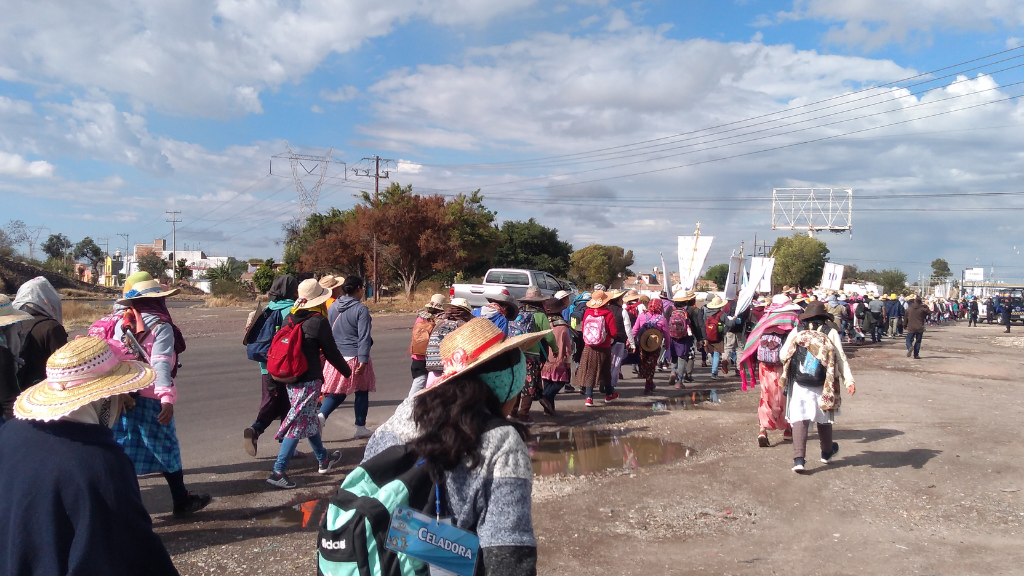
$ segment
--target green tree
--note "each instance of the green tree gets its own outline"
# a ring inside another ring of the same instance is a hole
[[[178,259],[175,267],[176,275],[177,279],[180,280],[192,278],[194,272],[188,266],[185,258],[180,258],[182,259]]]
[[[65,261],[73,245],[67,237],[59,233],[57,234],[51,234],[43,244],[41,248],[46,255],[51,259]]]
[[[545,271],[559,277],[565,277],[569,267],[569,260],[573,250],[572,245],[559,239],[557,229],[549,228],[537,223],[533,217],[526,221],[505,221],[500,228],[500,243],[496,248],[493,266],[504,268],[521,268]]]
[[[276,275],[274,268],[274,258],[269,258],[262,262],[257,268],[253,275],[252,281],[258,293],[263,293],[268,292]]]
[[[828,260],[829,251],[825,243],[807,235],[797,233],[790,237],[781,237],[777,239],[773,247],[775,254],[775,265],[773,273],[773,284],[808,287],[812,287],[818,285],[821,279],[824,265]]]
[[[92,276],[94,284],[98,279],[98,268],[105,258],[105,254],[102,248],[96,244],[94,240],[87,236],[75,245],[72,253],[75,260],[80,261],[84,260],[88,262],[92,270]]]
[[[3,230],[0,230],[0,256],[10,258],[14,256],[15,252],[14,247],[15,243],[10,234]]]
[[[729,264],[723,263],[709,267],[704,275],[705,279],[715,284],[718,290],[724,290],[729,270]]]
[[[148,272],[155,280],[163,281],[167,279],[166,271],[169,265],[165,259],[161,258],[154,253],[150,252],[145,254],[138,259],[138,267],[139,271]]]
[[[283,260],[286,267],[289,271],[301,270],[300,262],[304,253],[311,247],[313,243],[325,237],[336,223],[348,221],[354,217],[354,210],[342,211],[333,207],[325,213],[314,213],[309,215],[304,223],[296,219],[286,223],[283,227],[285,234],[285,246]],[[338,270],[324,270],[328,271],[340,271]]]
[[[881,270],[875,283],[881,285],[886,293],[902,293],[906,288],[907,275],[898,269],[893,269]]]
[[[216,267],[206,270],[206,278],[212,282],[214,280],[220,280],[224,281],[237,282],[247,268],[247,263],[229,260]]]
[[[607,246],[594,244],[573,252],[570,258],[569,278],[582,289],[588,289],[598,283],[608,285],[625,272],[633,263],[633,253],[617,246]]]
[[[931,262],[932,274],[933,279],[940,282],[952,276],[951,270],[947,261],[941,258],[937,258]]]

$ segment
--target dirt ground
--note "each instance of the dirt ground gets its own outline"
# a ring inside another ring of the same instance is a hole
[[[566,474],[534,477],[533,516],[539,547],[540,575],[765,574],[1024,574],[1024,528],[1021,370],[1024,363],[1024,334],[1005,335],[997,325],[968,328],[963,323],[927,331],[919,362],[906,357],[902,339],[848,349],[858,389],[855,397],[845,396],[834,434],[842,449],[830,465],[819,464],[816,434],[808,440],[808,473],[791,473],[792,447],[775,431],[770,449],[756,445],[758,390],[742,392],[734,375],[711,385],[704,368],[690,391],[664,390],[668,374],[659,374],[659,397],[640,396],[642,384],[632,376],[621,382],[621,402],[584,411],[580,395],[561,394],[558,420],[539,416],[533,435],[587,425],[617,435],[599,448],[605,456],[631,443],[655,454],[617,461],[615,469],[578,476]],[[323,504],[303,510],[286,506],[329,496],[341,481],[340,474],[286,493],[259,488],[264,473],[255,470],[216,510],[195,522],[175,522],[166,514],[153,519],[182,574],[316,573],[313,528]],[[554,462],[541,467],[547,473],[563,468],[567,459],[547,452],[536,457]],[[692,403],[694,390],[707,391],[713,387],[721,401]],[[362,443],[353,442],[346,452],[345,470],[356,464]],[[293,462],[296,474],[313,480],[312,460]],[[577,454],[573,470],[593,466],[595,459]],[[638,466],[659,457],[673,463]],[[311,527],[300,527],[305,512]]]

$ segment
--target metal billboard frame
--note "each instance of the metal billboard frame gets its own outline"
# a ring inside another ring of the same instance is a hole
[[[773,188],[772,219],[772,229],[806,230],[812,237],[816,231],[828,231],[836,233],[852,232],[852,207],[853,193],[852,188]]]

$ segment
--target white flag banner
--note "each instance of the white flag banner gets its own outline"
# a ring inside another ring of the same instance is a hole
[[[661,262],[663,275],[663,280],[662,285],[669,299],[673,297],[672,283],[670,274],[666,267],[663,253],[659,253],[661,258]]]
[[[738,288],[742,280],[742,259],[737,256],[732,256],[730,260],[729,269],[724,290],[725,294],[725,300],[730,301],[736,299]]]
[[[839,264],[827,263],[824,266],[822,279],[820,285],[822,289],[829,290],[839,290],[842,285],[844,266]]]
[[[735,315],[739,315],[751,306],[754,295],[762,283],[766,273],[769,277],[769,284],[771,271],[774,265],[774,258],[752,258],[750,261],[750,271],[749,280],[739,294]]]
[[[693,290],[713,241],[714,236],[678,236],[678,253],[681,290]]]
[[[757,292],[762,293],[772,293],[772,275],[774,267],[774,258],[760,257],[751,257],[751,279],[756,278],[755,270],[757,266],[761,266],[764,270],[764,274],[757,287]]]

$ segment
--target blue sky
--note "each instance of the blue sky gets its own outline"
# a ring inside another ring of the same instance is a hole
[[[1024,37],[1024,9],[1013,1],[911,0],[690,1],[686,2],[399,0],[383,4],[367,1],[114,1],[98,7],[48,0],[11,7],[0,25],[0,187],[11,217],[80,239],[130,234],[133,243],[170,235],[164,210],[182,211],[178,242],[218,255],[277,257],[282,224],[298,214],[298,200],[289,177],[267,175],[271,156],[292,149],[352,163],[372,154],[401,161],[392,179],[425,192],[453,193],[480,188],[500,219],[538,218],[579,247],[598,241],[635,250],[638,270],[657,266],[659,250],[672,262],[675,235],[692,233],[695,221],[716,238],[708,263],[722,262],[743,241],[775,239],[769,222],[772,187],[835,186],[855,189],[854,234],[826,236],[834,261],[878,268],[898,266],[914,278],[939,256],[954,267],[995,264],[997,277],[1024,282],[1024,262],[1021,258],[1024,161],[1019,153],[1024,112],[1015,97],[1024,93],[1024,67],[998,71],[1024,63],[1024,49],[924,77],[929,83],[900,92],[882,84],[1017,47]],[[332,165],[318,207],[349,207],[365,179],[342,180],[341,165]],[[525,160],[586,153],[584,164]],[[839,96],[828,110],[808,116],[803,105]],[[746,119],[767,115],[791,117],[769,125]],[[630,144],[659,138],[663,148],[630,148]],[[728,133],[700,131],[724,124],[745,129]],[[286,174],[287,163],[274,161],[274,174]]]

